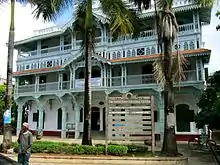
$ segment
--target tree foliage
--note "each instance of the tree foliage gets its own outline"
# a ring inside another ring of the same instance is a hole
[[[209,78],[207,84],[208,84],[206,89],[204,91],[199,101],[198,105],[201,110],[200,112],[196,114],[196,119],[195,117],[196,122],[196,126],[199,128],[203,128],[205,124],[206,125],[210,125],[209,126],[211,129],[216,128],[220,128],[219,122],[218,122],[220,119],[220,71],[218,71],[214,73],[214,75]]]

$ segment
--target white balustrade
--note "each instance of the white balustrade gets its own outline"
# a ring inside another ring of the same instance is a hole
[[[56,82],[49,82],[51,83],[47,83],[39,84],[39,91],[58,91],[58,84],[60,83]]]
[[[125,86],[141,85],[146,84],[155,84],[156,82],[153,74],[142,74],[138,75],[127,75],[126,82],[127,85]],[[36,89],[40,90],[38,92],[57,91],[62,90],[66,90],[70,89],[70,81],[65,81],[63,82],[62,83],[62,88],[59,88],[59,82],[53,82],[41,84],[38,85],[40,86]],[[197,81],[197,74],[196,70],[187,70],[189,71],[184,71],[185,79],[181,80],[184,82]],[[17,87],[17,91],[16,89],[15,92],[22,93],[28,93],[35,92],[35,84],[30,84],[32,85],[22,85]],[[121,76],[116,76],[118,77],[113,77],[109,79],[108,80],[107,86],[115,87],[119,87],[122,85],[121,82]],[[91,81],[91,86],[94,87],[101,87],[102,85],[102,78],[98,77],[99,78],[92,78]],[[83,89],[84,87],[84,85],[85,79],[76,79],[75,82],[75,89]]]
[[[28,58],[35,57],[38,55],[41,56],[39,55],[45,56],[49,54],[52,55],[60,55],[60,53],[68,51],[72,49],[72,44],[68,44],[69,45],[64,45],[61,49],[61,46],[60,45],[43,49],[40,50],[41,54],[37,54],[37,50],[32,51],[28,52],[21,52],[18,57],[18,60],[20,60],[24,58]],[[113,42],[111,42],[110,38],[108,42],[115,45],[117,44],[121,44],[122,42],[131,43],[131,44],[137,40],[146,40],[143,42],[152,42],[147,40],[152,39],[156,39],[156,31],[154,30],[146,30],[148,31],[144,31],[140,34],[139,38],[134,39],[130,36],[124,36],[118,37],[118,39]],[[181,35],[185,33],[193,33],[194,31],[194,25],[193,23],[189,23],[189,24],[180,25],[179,28],[179,34]],[[73,44],[75,46],[74,49],[80,49],[82,41],[83,40],[76,40],[75,44]],[[102,37],[96,37],[95,40],[96,45],[101,45],[102,43]],[[49,28],[45,29],[45,31],[52,31],[53,27],[51,29]],[[153,42],[152,45],[154,44]]]
[[[100,77],[98,78],[91,78],[91,86],[94,87],[100,87],[102,83],[102,79]],[[80,89],[84,88],[84,85],[85,79],[76,79],[75,82],[75,87],[76,89]]]

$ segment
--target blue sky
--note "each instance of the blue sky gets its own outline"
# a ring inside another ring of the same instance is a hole
[[[63,14],[59,16],[55,23],[56,25],[60,25],[64,24],[72,18],[73,14],[73,9],[67,9]]]

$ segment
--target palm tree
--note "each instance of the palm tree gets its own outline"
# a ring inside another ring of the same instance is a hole
[[[8,46],[7,71],[6,91],[5,96],[5,112],[8,111],[11,113],[11,106],[10,102],[11,102],[13,86],[12,83],[12,78],[13,64],[13,60],[14,42],[14,16],[15,0],[11,0],[11,10],[10,25],[8,42]],[[11,148],[12,142],[11,125],[11,123],[4,123],[4,128],[3,145],[3,151],[6,152],[7,148]],[[0,1],[0,4],[4,2],[5,1]]]
[[[39,1],[37,0],[0,0],[0,5],[4,3],[11,2],[11,6],[10,7],[11,9],[10,16],[11,14],[10,21],[9,36],[8,41],[8,45],[7,72],[6,90],[5,97],[5,112],[8,111],[11,113],[11,104],[13,87],[12,83],[13,65],[13,55],[14,47],[15,29],[15,25],[14,21],[15,13],[14,14],[15,8],[15,2],[23,3],[24,4],[29,3],[33,5],[38,5],[35,3]],[[11,148],[12,144],[12,138],[11,127],[11,123],[7,123],[3,125],[5,126],[4,127],[3,146],[3,151],[6,152],[8,148]],[[47,20],[52,20],[55,16],[58,13],[52,13],[52,11],[50,16],[54,16],[52,17],[47,17],[50,15],[43,15],[43,19],[46,21]],[[36,8],[35,11],[36,12],[39,14],[37,18],[38,18],[42,15],[40,14],[45,12],[45,10],[40,8]],[[44,0],[41,2],[48,5],[48,2]]]
[[[94,51],[94,40],[96,25],[96,20],[93,14],[92,7],[92,0],[85,0],[78,3],[78,7],[77,9],[75,21],[73,24],[73,31],[78,31],[83,37],[82,46],[83,50],[83,54],[85,58],[85,74],[84,97],[84,128],[82,142],[83,145],[92,145],[91,130],[91,103],[92,105],[91,96],[91,58]],[[132,34],[135,30],[134,29],[134,22],[137,18],[135,14],[127,8],[125,3],[121,0],[99,0],[101,9],[107,20],[111,31],[111,34],[115,36],[128,34]],[[71,4],[70,1],[72,0],[36,0],[37,8],[37,12],[35,12],[37,18],[42,13],[40,9],[44,9],[43,16],[45,18],[49,18],[54,19],[54,13],[58,13]],[[41,1],[45,2],[47,3],[41,3]]]
[[[164,137],[162,150],[162,154],[169,156],[177,156],[178,152],[176,140],[175,135],[175,129],[174,100],[174,89],[173,85],[175,82],[179,82],[184,78],[183,69],[185,65],[185,58],[180,54],[177,47],[177,56],[172,56],[172,49],[175,38],[178,40],[177,36],[178,32],[178,26],[175,15],[172,9],[173,0],[154,0],[155,6],[156,23],[158,39],[158,44],[161,50],[161,58],[153,63],[155,77],[158,83],[162,83],[164,88],[164,115],[165,120],[164,125]],[[152,0],[130,0],[138,6],[140,11],[144,7],[145,9],[149,9]],[[195,0],[195,2],[205,6],[213,4],[213,0]],[[156,9],[158,6],[159,10]]]

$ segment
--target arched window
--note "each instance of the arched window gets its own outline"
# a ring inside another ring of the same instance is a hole
[[[146,48],[146,55],[150,55],[150,48],[148,48],[150,47]]]
[[[112,59],[116,59],[117,57],[115,52],[113,52]]]
[[[121,58],[121,54],[119,50],[117,53],[117,58]]]
[[[136,56],[135,50],[133,48],[132,53],[132,57]]]
[[[195,49],[195,45],[193,41],[191,41],[190,44],[190,49]]]
[[[186,41],[184,44],[184,50],[188,50],[188,43]]]
[[[152,47],[151,50],[151,54],[155,54],[156,52],[156,51],[155,47]]]
[[[127,57],[131,57],[131,51],[129,49],[127,52]]]

